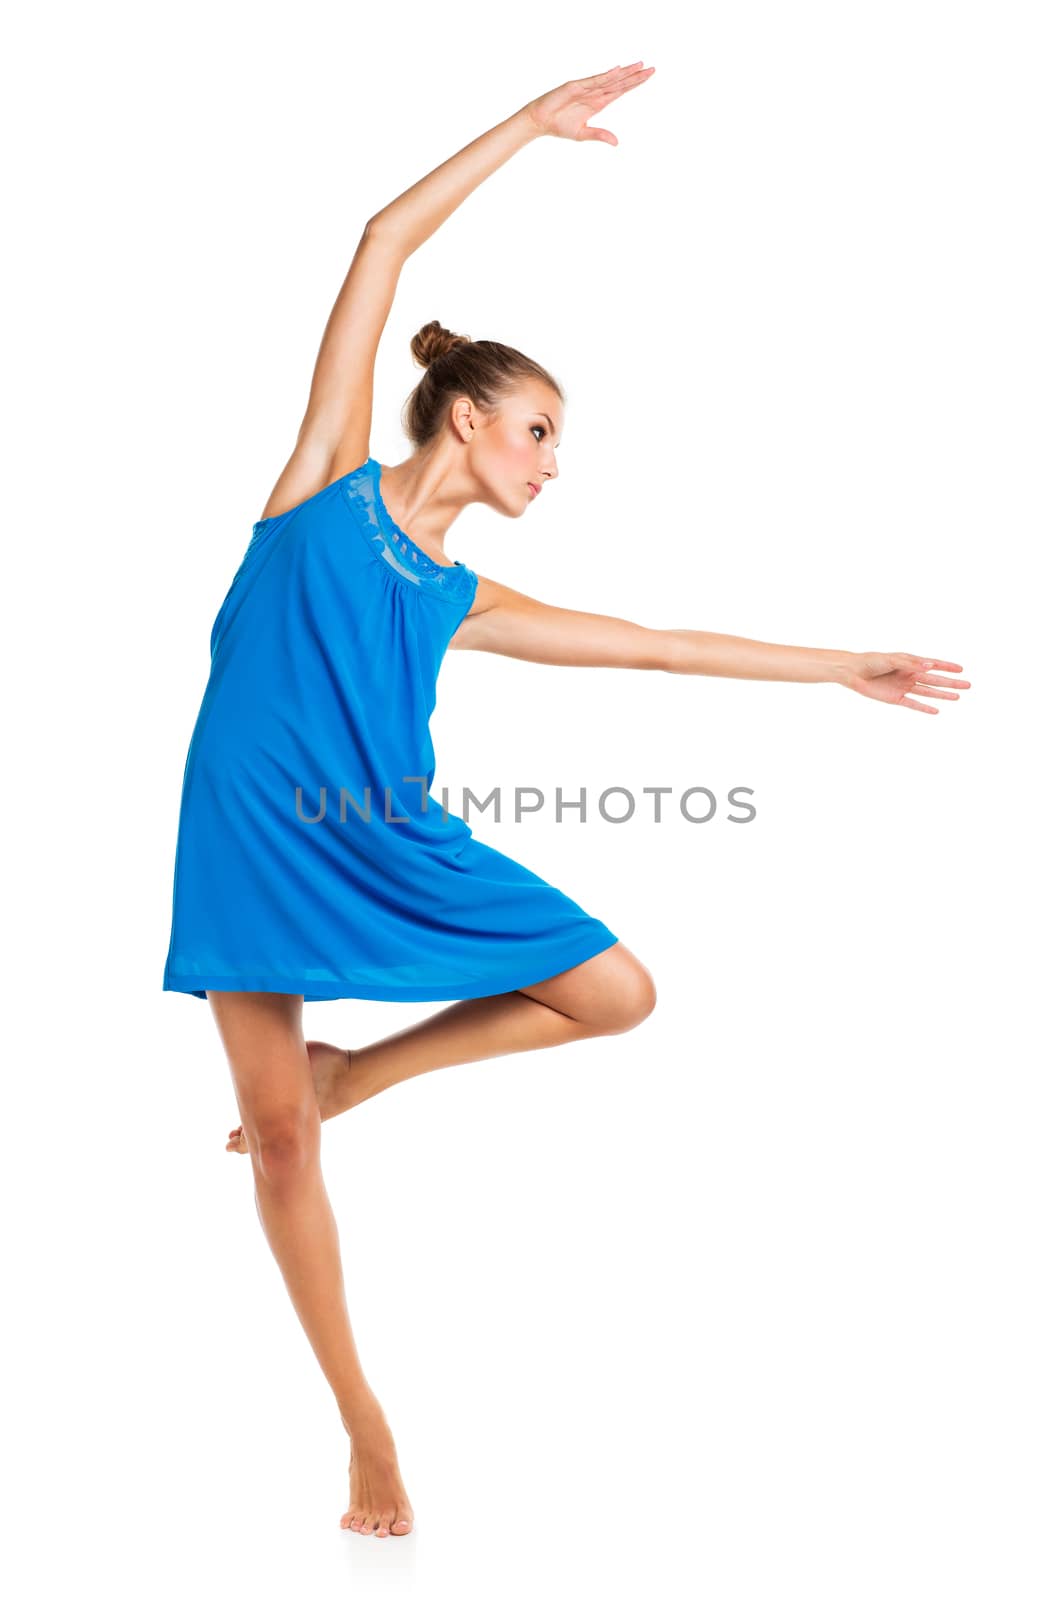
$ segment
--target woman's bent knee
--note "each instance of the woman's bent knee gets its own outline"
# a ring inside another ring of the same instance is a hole
[[[656,1004],[656,989],[651,973],[633,953],[618,946],[609,951],[598,980],[597,989],[592,993],[589,1017],[595,1027],[607,1034],[623,1033],[635,1027],[649,1016]]]
[[[607,1024],[606,1031],[613,1033],[625,1032],[637,1026],[649,1016],[655,1007],[657,998],[655,985],[650,973],[639,963],[625,975],[610,1003],[605,1020]]]
[[[595,1031],[610,1033],[627,1031],[646,1018],[656,1005],[656,992],[651,973],[635,955],[619,942],[578,966],[548,980],[523,988],[520,992],[552,1007]]]

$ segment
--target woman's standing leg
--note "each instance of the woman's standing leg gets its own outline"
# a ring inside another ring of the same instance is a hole
[[[400,1477],[393,1436],[379,1403],[364,1376],[352,1332],[345,1297],[338,1231],[320,1168],[320,1117],[302,1026],[303,997],[270,993],[207,993],[227,1055],[254,1172],[256,1206],[261,1223],[306,1334],[334,1394],[344,1426],[351,1436],[350,1505],[341,1525],[383,1536],[409,1532],[414,1515]]]

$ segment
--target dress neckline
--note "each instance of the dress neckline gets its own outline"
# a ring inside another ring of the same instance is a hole
[[[436,560],[418,546],[398,525],[391,516],[385,504],[381,491],[382,465],[372,457],[368,457],[372,472],[375,504],[385,533],[392,539],[393,545],[400,554],[408,554],[415,565],[424,565],[425,569],[433,568],[439,572],[451,571],[463,565],[459,560],[444,564]]]

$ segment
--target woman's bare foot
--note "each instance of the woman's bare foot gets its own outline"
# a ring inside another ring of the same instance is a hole
[[[306,1041],[321,1120],[326,1120],[350,1107],[347,1084],[351,1061],[351,1051],[318,1041]],[[249,1148],[244,1128],[240,1125],[230,1131],[226,1151],[248,1154]]]
[[[413,1511],[401,1479],[393,1437],[386,1424],[378,1422],[350,1433],[352,1444],[349,1472],[350,1480],[350,1506],[340,1519],[341,1529],[382,1537],[393,1535],[401,1536],[411,1531],[413,1524]]]

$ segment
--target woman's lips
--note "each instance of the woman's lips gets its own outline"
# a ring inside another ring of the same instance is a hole
[[[540,491],[540,486],[530,483],[529,482],[528,486],[532,492],[532,497],[535,497]]]

